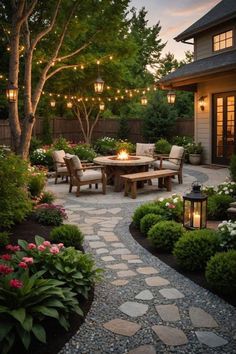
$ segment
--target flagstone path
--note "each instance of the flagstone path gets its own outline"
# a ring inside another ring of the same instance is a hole
[[[104,269],[104,277],[101,283],[96,286],[94,301],[84,323],[80,328],[78,332],[65,346],[60,353],[65,354],[79,353],[84,354],[103,354],[109,353],[122,354],[126,353],[133,354],[186,353],[223,353],[232,354],[236,353],[236,309],[208,291],[200,287],[163,263],[157,258],[151,255],[136,242],[129,233],[129,226],[133,211],[140,203],[122,199],[117,203],[110,204],[94,203],[92,198],[90,203],[84,202],[83,197],[77,198],[72,194],[68,195],[67,186],[64,186],[65,191],[60,187],[49,184],[49,189],[58,190],[59,194],[69,215],[68,223],[77,224],[85,235],[85,249],[94,255],[97,265]]]

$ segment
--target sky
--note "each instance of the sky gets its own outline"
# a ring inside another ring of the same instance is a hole
[[[173,39],[175,37],[205,14],[221,0],[131,0],[130,5],[138,10],[144,7],[148,11],[147,18],[149,27],[160,21],[161,28],[160,36],[163,42],[167,42],[166,46],[163,51],[164,54],[170,51],[174,54],[177,59],[183,59],[185,51],[193,49],[193,46],[177,42]]]

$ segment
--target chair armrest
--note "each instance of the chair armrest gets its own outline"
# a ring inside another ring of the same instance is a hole
[[[104,169],[104,166],[100,165],[94,165],[92,166],[86,166],[82,168],[73,170],[76,172],[78,171],[82,171],[92,169]]]
[[[59,164],[62,166],[66,166],[66,163],[65,162],[63,163],[59,161],[55,160],[54,159],[54,163]]]

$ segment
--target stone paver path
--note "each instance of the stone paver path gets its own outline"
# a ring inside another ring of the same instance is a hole
[[[104,280],[95,287],[95,297],[91,308],[84,323],[80,328],[78,332],[62,349],[61,354],[104,354],[108,353],[123,354],[192,353],[223,353],[231,354],[236,353],[236,310],[213,294],[193,283],[151,255],[137,243],[133,239],[129,232],[129,225],[133,211],[139,202],[128,201],[110,205],[84,202],[83,197],[77,198],[73,195],[68,195],[66,185],[64,194],[60,193],[61,201],[69,212],[69,218],[68,223],[78,224],[85,235],[85,249],[93,254],[99,267],[104,268]]]

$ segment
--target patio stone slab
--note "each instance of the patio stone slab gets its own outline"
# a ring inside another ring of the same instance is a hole
[[[209,347],[214,348],[225,345],[229,342],[228,341],[212,332],[202,331],[197,331],[195,332],[197,337],[200,342],[208,346]]]
[[[128,268],[127,264],[125,263],[116,263],[118,264],[108,265],[106,267],[113,270],[127,270]]]
[[[159,290],[160,294],[167,299],[176,299],[183,298],[184,296],[180,291],[174,288],[165,288],[167,289],[163,289]]]
[[[107,213],[107,210],[105,209],[98,209],[100,210],[87,211],[88,214],[95,215],[102,215]]]
[[[116,236],[110,235],[106,235],[108,236],[102,236],[103,238],[106,242],[110,242],[119,241],[118,237]]]
[[[135,270],[138,272],[138,273],[147,275],[156,274],[159,272],[158,270],[152,267],[140,267]]]
[[[189,311],[189,315],[192,323],[194,327],[202,327],[211,328],[218,327],[218,325],[217,323],[212,316],[202,309],[198,307],[190,307]]]
[[[119,307],[119,309],[120,311],[131,317],[139,317],[145,315],[148,310],[148,305],[141,303],[128,301],[124,303]]]
[[[109,251],[109,250],[105,248],[100,248],[96,250],[96,252],[98,255],[102,254],[110,252]]]
[[[170,346],[178,346],[186,344],[188,341],[187,337],[186,336],[183,331],[177,328],[170,327],[168,326],[157,325],[152,327],[153,330],[158,336],[163,343]]]
[[[87,241],[96,241],[101,239],[97,236],[95,235],[87,235],[87,237],[86,235],[84,239]]]
[[[180,317],[178,307],[175,305],[157,305],[155,307],[159,315],[163,321],[172,322],[180,320]]]
[[[114,280],[114,281],[110,283],[116,286],[123,286],[129,283],[129,281],[124,279],[116,279],[118,280]]]
[[[100,258],[105,262],[115,261],[115,258],[112,256],[105,256]]]
[[[121,212],[121,208],[112,208],[108,210],[110,214],[111,213],[114,215],[119,214],[117,213]]]
[[[117,276],[121,278],[126,277],[132,277],[137,275],[137,273],[133,272],[135,271],[129,270],[124,271],[126,270],[117,272]]]
[[[149,290],[144,290],[142,291],[134,297],[136,298],[134,299],[143,300],[151,300],[153,299],[153,295],[151,291]]]
[[[144,262],[140,259],[132,259],[127,261],[129,262],[127,263],[134,264],[140,264]]]
[[[155,276],[157,277],[149,277],[145,279],[146,284],[149,286],[159,286],[168,285],[169,283],[169,281],[168,280],[163,278],[159,276]]]
[[[114,333],[121,335],[130,337],[137,333],[137,331],[142,327],[139,324],[125,320],[119,319],[117,318],[103,324],[103,327]]]
[[[125,248],[126,247],[123,243],[119,242],[114,242],[116,243],[112,243],[109,245],[115,248]]]
[[[130,251],[126,248],[120,248],[116,249],[110,252],[111,255],[121,255],[130,254]]]
[[[142,346],[135,348],[128,352],[128,354],[156,354],[156,350],[155,350],[154,346],[150,345],[142,345]]]
[[[89,246],[94,249],[95,248],[101,248],[106,246],[107,245],[103,242],[99,241],[95,241],[93,242],[89,242]]]
[[[113,233],[115,232],[105,231],[98,231],[97,233],[98,235],[103,237],[110,236],[117,236]]]
[[[136,259],[140,258],[136,255],[130,254],[126,255],[123,255],[121,256],[122,260],[130,260]]]

